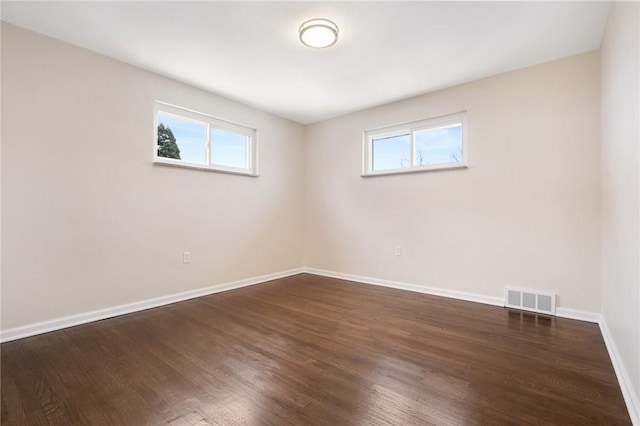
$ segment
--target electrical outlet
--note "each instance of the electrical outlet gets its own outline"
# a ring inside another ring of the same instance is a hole
[[[185,251],[184,253],[183,251],[183,263],[188,264],[186,263],[191,263],[191,254],[189,251]]]
[[[401,257],[402,256],[403,248],[400,246],[396,246],[395,249],[395,256]]]

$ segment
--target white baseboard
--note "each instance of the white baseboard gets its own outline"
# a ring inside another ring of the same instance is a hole
[[[504,303],[504,298],[487,296],[470,293],[456,291],[401,282],[373,278],[312,268],[304,268],[304,272],[311,274],[335,278],[367,284],[405,290],[432,295],[445,297],[474,302],[503,307]]]
[[[500,298],[419,285],[348,274],[312,268],[298,268],[290,270],[232,282],[122,305],[55,319],[0,331],[0,342],[6,342],[95,321],[166,305],[203,296],[257,284],[302,273],[306,273],[362,283],[457,299],[496,306],[504,307],[504,300]],[[556,308],[556,315],[560,317],[598,323],[600,328],[620,386],[633,425],[640,426],[640,401],[633,388],[631,380],[625,368],[614,341],[605,321],[600,314],[596,313],[564,308]]]
[[[495,297],[463,292],[444,289],[436,287],[432,287],[380,279],[331,271],[312,268],[304,268],[304,272],[317,275],[357,282],[411,291],[427,294],[492,305],[495,306],[504,307],[504,299],[500,297]],[[599,323],[601,318],[599,313],[563,308],[556,308],[556,316],[559,317],[584,321],[595,323]]]
[[[212,294],[257,284],[302,273],[304,272],[303,267],[289,270],[212,286],[141,301],[69,316],[0,331],[0,342],[6,342],[78,325],[126,314],[170,304]]]
[[[601,314],[592,312],[585,311],[566,308],[556,308],[556,316],[558,317],[577,320],[589,322],[594,323],[599,323],[601,319]]]
[[[634,390],[632,382],[618,351],[615,342],[604,318],[601,318],[599,325],[613,366],[632,422],[633,426],[640,426],[640,399]]]
[[[640,404],[637,396],[634,391],[631,380],[626,371],[611,335],[601,314],[597,313],[566,308],[556,308],[556,317],[585,321],[599,324],[611,360],[633,425],[640,426]],[[413,284],[385,280],[312,268],[304,268],[304,272],[317,275],[357,282],[399,289],[481,303],[497,306],[504,306],[504,300],[501,298],[447,290],[439,288],[420,286]]]

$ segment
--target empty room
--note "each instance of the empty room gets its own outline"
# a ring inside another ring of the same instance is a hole
[[[37,2],[1,1],[1,175],[0,392],[2,425],[390,425],[640,425],[640,3],[600,1],[503,2],[217,2],[213,1]]]

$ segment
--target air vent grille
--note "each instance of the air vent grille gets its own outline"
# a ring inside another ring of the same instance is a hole
[[[510,288],[506,288],[506,301],[505,306],[508,307],[546,314],[555,315],[555,294],[535,291]]]

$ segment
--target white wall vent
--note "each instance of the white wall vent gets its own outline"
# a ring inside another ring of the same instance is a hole
[[[511,288],[506,288],[505,307],[520,309],[545,314],[555,315],[555,294],[536,291]]]

